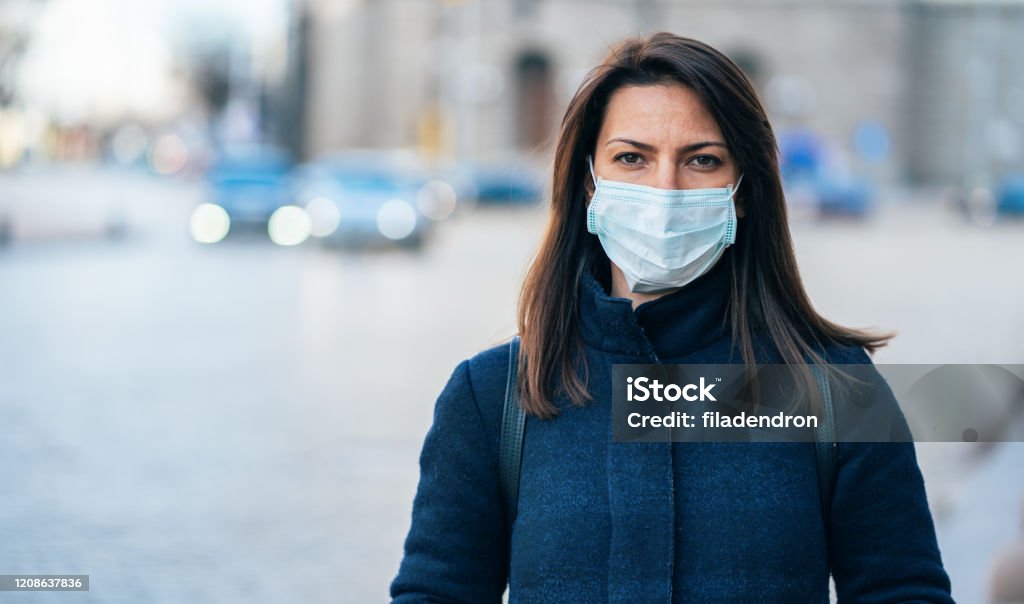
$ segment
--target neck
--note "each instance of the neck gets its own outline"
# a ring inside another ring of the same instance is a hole
[[[634,309],[639,305],[658,298],[676,291],[679,288],[656,293],[637,293],[631,292],[627,284],[623,273],[613,262],[609,262],[610,266],[611,280],[611,287],[610,296],[615,297],[630,299]]]

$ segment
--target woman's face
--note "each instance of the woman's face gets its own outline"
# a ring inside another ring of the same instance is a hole
[[[719,188],[737,184],[739,169],[728,148],[715,120],[692,90],[681,85],[622,86],[610,98],[594,151],[594,173],[605,179],[667,189]],[[737,216],[744,215],[737,198]],[[594,192],[588,178],[588,197]]]

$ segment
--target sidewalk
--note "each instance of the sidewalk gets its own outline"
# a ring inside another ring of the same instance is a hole
[[[974,472],[964,476],[963,496],[953,512],[945,521],[937,526],[937,534],[944,563],[951,580],[954,600],[966,604],[989,602],[990,577],[994,563],[1001,552],[1015,542],[1024,541],[1024,528],[1021,520],[1024,501],[1024,442],[1008,442],[999,444],[983,462],[979,463]]]

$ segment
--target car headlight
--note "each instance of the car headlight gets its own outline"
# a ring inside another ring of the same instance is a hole
[[[290,246],[297,245],[305,241],[311,235],[312,222],[308,213],[302,208],[292,205],[285,205],[274,211],[268,222],[268,233],[272,241],[276,244],[284,246]]]
[[[398,240],[408,237],[415,229],[417,218],[416,212],[412,205],[403,200],[395,199],[382,204],[377,213],[377,226],[380,233],[389,239]]]
[[[333,233],[338,228],[341,216],[338,206],[331,200],[325,197],[316,197],[307,203],[305,208],[312,222],[311,229],[311,235],[315,237],[325,237]]]
[[[419,190],[417,198],[417,205],[421,213],[428,218],[435,221],[440,221],[449,217],[455,211],[457,200],[456,192],[452,185],[442,180],[433,180],[424,184]]]
[[[221,241],[228,233],[230,229],[230,218],[226,210],[221,206],[211,203],[203,203],[196,207],[192,213],[190,220],[190,233],[194,240],[201,243],[215,243]]]

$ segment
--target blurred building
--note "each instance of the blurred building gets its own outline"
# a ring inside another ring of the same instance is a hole
[[[660,0],[348,0],[311,0],[305,150],[308,155],[344,146],[420,146],[428,151],[460,157],[483,157],[548,148],[564,108],[588,69],[597,64],[612,43],[636,33],[666,30],[703,40],[727,52],[749,72],[760,90],[777,130],[793,127],[811,128],[856,162],[869,163],[877,178],[959,183],[996,160],[1000,170],[1021,169],[1020,135],[1024,120],[1024,55],[1012,43],[1024,33],[1021,2],[999,1],[764,0],[736,0],[707,3]]]
[[[910,3],[903,15],[908,27],[905,49],[908,66],[906,90],[900,115],[906,122],[907,138],[903,153],[908,174],[914,181],[949,182],[951,175],[961,175],[967,186],[979,186],[1010,172],[1024,172],[1024,51],[1019,44],[1024,38],[1024,2],[1003,0],[953,1],[934,1]]]

